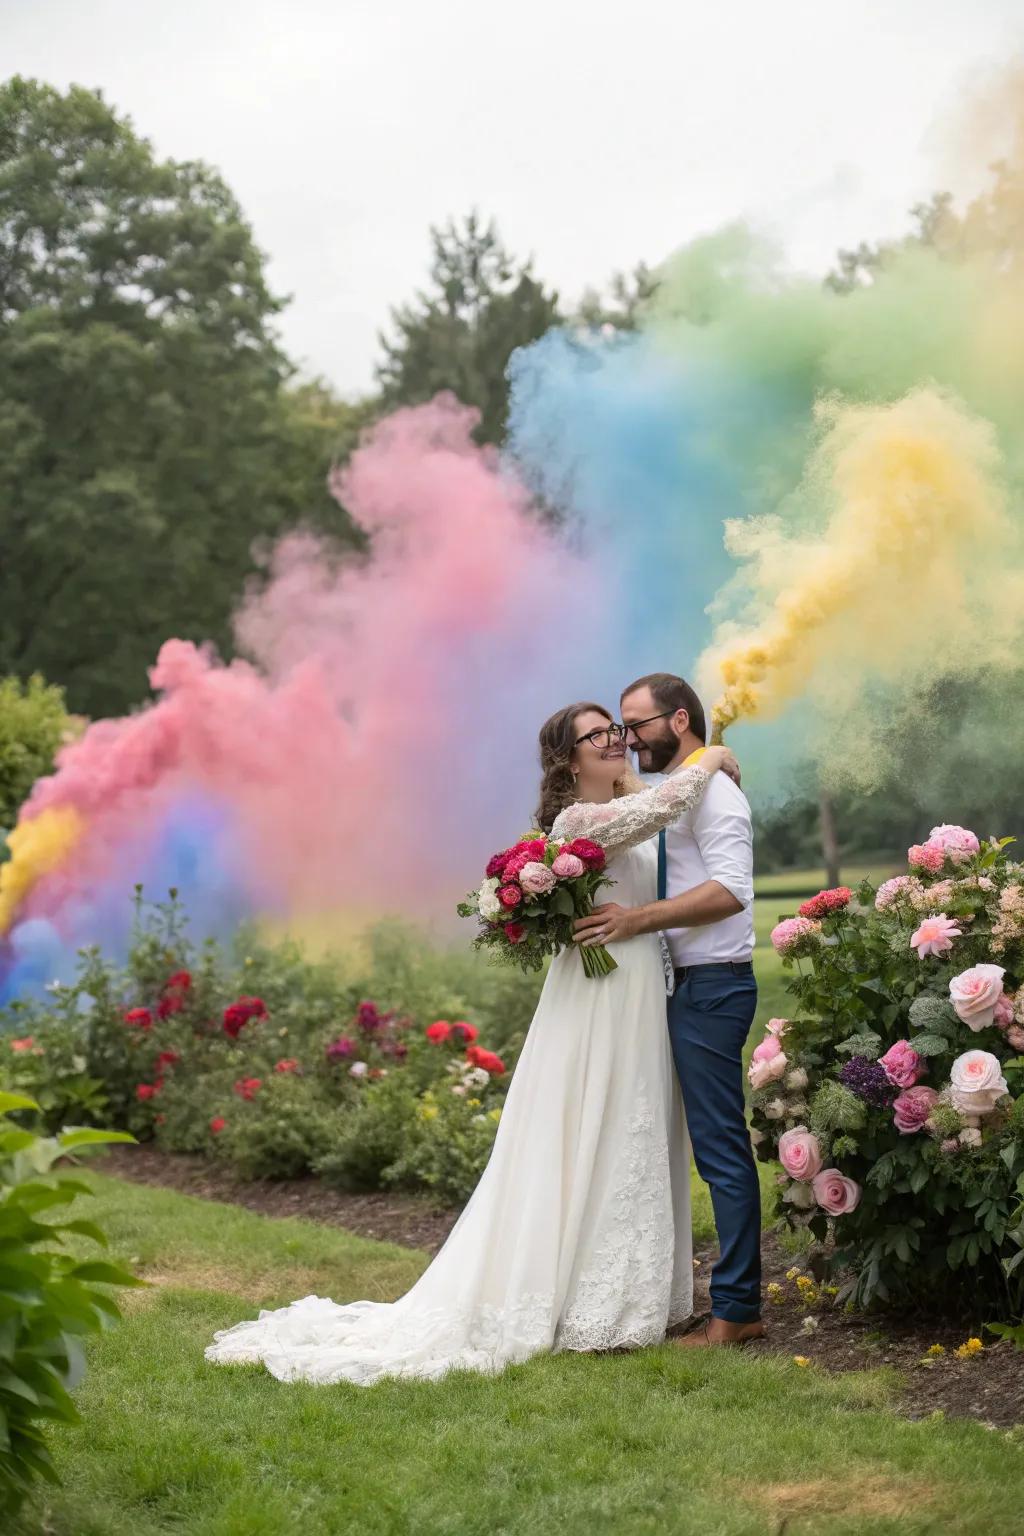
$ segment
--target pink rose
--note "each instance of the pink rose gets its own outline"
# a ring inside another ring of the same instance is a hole
[[[912,868],[922,869],[932,873],[939,873],[945,863],[946,851],[941,844],[929,842],[922,845],[913,845],[908,850],[908,862]]]
[[[783,1018],[773,1018],[768,1021],[765,1027],[771,1035],[780,1038],[785,1033],[789,1026],[790,1020]]]
[[[756,1048],[748,1070],[748,1080],[755,1091],[780,1078],[784,1075],[788,1065],[786,1056],[778,1046],[778,1042],[773,1040],[778,1052],[773,1055],[759,1055],[770,1042],[764,1041]]]
[[[962,936],[962,930],[958,928],[953,920],[942,913],[935,916],[926,917],[910,939],[910,945],[918,950],[919,958],[923,959],[929,955],[942,955],[952,948],[953,940]]]
[[[856,1209],[861,1197],[861,1188],[855,1181],[841,1174],[839,1170],[832,1168],[821,1171],[813,1178],[811,1187],[818,1206],[834,1217],[849,1213]]]
[[[770,940],[777,953],[783,956],[793,955],[805,951],[818,936],[821,930],[820,923],[801,917],[795,917],[783,920],[771,931]]]
[[[921,1058],[908,1041],[901,1040],[894,1043],[880,1059],[880,1063],[890,1084],[902,1088],[910,1088],[925,1074],[921,1064]]]
[[[976,835],[967,829],[953,824],[942,824],[932,829],[928,841],[928,846],[938,846],[957,863],[964,863],[980,852],[980,842]]]
[[[769,1061],[782,1053],[782,1048],[777,1037],[773,1034],[769,1034],[756,1046],[752,1054],[752,1059],[756,1061]]]
[[[497,893],[499,901],[504,908],[511,909],[519,905],[522,899],[522,890],[516,885],[505,885],[500,888]]]
[[[992,1053],[980,1050],[971,1050],[959,1056],[952,1064],[950,1075],[951,1088],[950,1097],[955,1107],[964,1113],[983,1115],[991,1113],[999,1099],[1009,1091],[998,1060]]]
[[[992,1025],[997,1002],[1003,994],[1003,979],[1005,972],[1003,967],[990,964],[977,964],[951,979],[949,986],[950,997],[955,1011],[960,1019],[973,1031],[977,1032]]]
[[[816,1136],[803,1125],[799,1125],[783,1133],[778,1144],[779,1161],[791,1178],[801,1181],[810,1181],[821,1170],[822,1160],[820,1145]]]
[[[1013,1022],[1015,1017],[1014,1008],[1014,1001],[1003,991],[996,1001],[993,1017],[993,1022],[999,1029],[1007,1029]]]
[[[532,895],[542,895],[554,888],[557,878],[551,869],[539,862],[529,862],[522,869],[519,876],[520,884],[523,890]]]
[[[551,870],[558,879],[574,879],[580,877],[584,872],[585,867],[582,860],[574,854],[563,852],[556,857],[551,866]]]
[[[1019,1053],[1024,1052],[1024,1028],[1014,1025],[1007,1029],[1006,1034],[1006,1039],[1011,1048]]]
[[[897,1097],[893,1104],[895,1126],[902,1135],[921,1131],[939,1097],[935,1090],[926,1086],[909,1087]]]

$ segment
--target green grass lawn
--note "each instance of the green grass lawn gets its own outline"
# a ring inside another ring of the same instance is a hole
[[[54,1434],[64,1488],[45,1491],[16,1527],[17,1536],[334,1536],[457,1536],[676,1533],[717,1536],[811,1533],[815,1536],[998,1532],[1019,1528],[1024,1454],[1019,1445],[972,1422],[906,1422],[890,1410],[896,1382],[879,1371],[834,1378],[783,1359],[659,1348],[628,1356],[541,1358],[491,1379],[459,1374],[441,1383],[382,1383],[370,1389],[279,1384],[258,1368],[213,1368],[201,1356],[214,1330],[315,1289],[341,1300],[398,1295],[419,1271],[424,1257],[301,1221],[275,1219],[95,1175],[97,1218],[109,1229],[116,1254],[134,1261],[157,1283],[129,1297],[125,1324],[95,1343],[78,1399],[85,1426]]]

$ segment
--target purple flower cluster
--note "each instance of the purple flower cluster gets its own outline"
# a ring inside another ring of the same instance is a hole
[[[840,1081],[866,1103],[872,1107],[885,1108],[892,1104],[899,1090],[890,1083],[881,1064],[862,1056],[854,1056],[842,1068],[839,1074]]]
[[[354,1055],[356,1050],[355,1042],[349,1037],[343,1036],[328,1044],[325,1053],[328,1060],[335,1061],[346,1059]]]

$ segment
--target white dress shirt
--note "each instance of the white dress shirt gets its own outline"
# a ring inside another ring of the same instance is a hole
[[[706,926],[665,930],[674,966],[751,960],[755,942],[753,918],[753,850],[751,812],[745,795],[727,775],[720,771],[712,775],[701,803],[669,826],[666,832],[666,896],[672,899],[710,880],[717,881],[743,904],[743,911]]]

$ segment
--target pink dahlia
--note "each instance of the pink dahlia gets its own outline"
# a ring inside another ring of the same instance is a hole
[[[916,948],[920,959],[933,955],[938,956],[946,953],[952,948],[953,940],[962,936],[962,931],[951,918],[943,913],[925,918],[910,939],[910,946]]]

